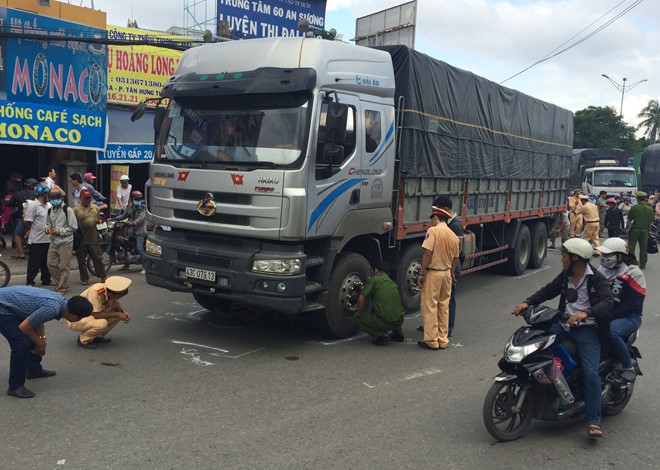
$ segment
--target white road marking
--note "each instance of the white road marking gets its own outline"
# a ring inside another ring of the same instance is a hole
[[[182,358],[185,360],[188,360],[195,365],[198,365],[203,367],[215,365],[215,364],[208,361],[205,361],[200,358],[199,354],[196,349],[185,349],[185,348],[180,351],[180,353],[187,357]]]
[[[544,271],[551,268],[551,266],[547,265],[542,266],[542,267],[532,271],[518,276],[510,277],[512,276],[499,275],[496,277],[511,279],[520,279],[525,278],[530,276]]]
[[[402,378],[391,381],[387,381],[377,385],[371,385],[365,382],[362,384],[371,389],[375,388],[378,386],[384,386],[399,382],[403,382],[407,381],[426,377],[442,373],[442,370],[437,369],[433,368],[428,368],[405,376]]]
[[[365,333],[361,333],[349,338],[340,339],[333,341],[309,341],[309,343],[314,344],[319,344],[325,346],[331,346],[337,344],[348,342],[350,342],[361,338],[367,336]]]
[[[196,343],[179,341],[175,340],[171,341],[175,344],[192,346],[219,351],[223,353],[227,353],[230,351],[223,349],[214,347],[206,345],[204,345]]]
[[[229,356],[224,354],[214,353],[209,353],[213,356],[223,358],[237,359],[244,356],[258,352],[262,350],[266,349],[266,347],[263,347],[258,349],[246,352],[237,356]]]

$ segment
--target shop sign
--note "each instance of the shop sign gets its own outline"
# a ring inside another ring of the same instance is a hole
[[[154,148],[153,144],[125,143],[108,143],[105,151],[97,151],[97,164],[116,163],[150,163],[153,159],[153,152]]]

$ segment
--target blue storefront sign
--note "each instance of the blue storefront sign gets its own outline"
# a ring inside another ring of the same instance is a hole
[[[0,45],[0,143],[21,144],[96,150],[105,148],[106,137],[107,49],[106,45],[78,42],[72,38],[105,38],[105,30],[16,10],[0,7],[0,30],[18,34],[43,36],[44,39],[6,38]],[[46,40],[49,35],[63,36],[71,39]]]
[[[303,35],[297,29],[298,21],[304,18],[308,20],[310,25],[314,27],[324,29],[325,21],[326,0],[271,0],[267,1],[241,0],[217,0],[218,35],[222,36],[220,29],[221,21],[227,21],[227,25],[231,34],[232,39],[241,39],[290,36],[299,36]]]
[[[153,144],[124,143],[120,144],[112,143],[108,143],[106,150],[97,152],[97,164],[132,163],[150,163],[153,158],[153,152],[154,148]]]

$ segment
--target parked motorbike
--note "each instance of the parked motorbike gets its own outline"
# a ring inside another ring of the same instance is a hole
[[[122,221],[116,222],[112,220],[106,220],[103,215],[97,225],[104,266],[107,273],[114,264],[141,264],[136,239],[132,234],[131,226],[126,222]],[[93,275],[97,276],[92,260],[88,256],[87,261],[87,268]]]
[[[544,306],[530,307],[521,313],[528,326],[521,327],[512,335],[504,349],[504,357],[497,363],[502,371],[495,379],[486,396],[483,408],[483,419],[487,430],[497,441],[511,441],[520,438],[530,425],[532,418],[545,421],[552,421],[573,418],[583,413],[585,408],[582,375],[577,349],[572,341],[566,340],[560,343],[565,350],[564,361],[554,356],[551,348],[555,343],[556,335],[549,331],[551,326],[560,321],[561,313],[557,310]],[[603,415],[616,415],[625,408],[633,394],[634,383],[619,383],[617,379],[622,369],[620,364],[613,357],[602,357],[599,368],[602,386]],[[638,335],[636,331],[627,339],[628,349],[637,373],[642,376],[637,360],[641,357],[640,351],[633,345]],[[561,371],[562,366],[568,365],[576,367],[564,377]]]
[[[7,286],[9,283],[11,278],[11,274],[9,266],[7,264],[0,260],[0,288]],[[0,253],[0,257],[2,256]]]

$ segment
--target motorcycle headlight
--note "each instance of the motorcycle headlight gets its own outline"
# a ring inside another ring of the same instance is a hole
[[[162,255],[162,247],[159,245],[148,239],[146,241],[146,245],[145,249],[146,253],[147,253],[153,256],[161,257]]]
[[[252,272],[280,275],[292,275],[299,274],[302,270],[302,265],[301,260],[296,258],[297,259],[267,259],[255,260],[252,265]]]
[[[504,353],[504,357],[507,362],[514,363],[520,363],[524,358],[533,353],[537,351],[543,347],[546,341],[542,340],[534,343],[529,344],[520,346],[515,346],[510,342],[505,346]]]

